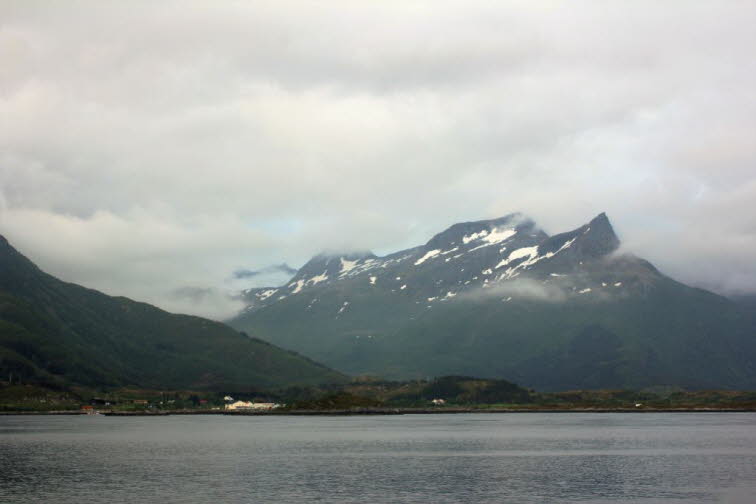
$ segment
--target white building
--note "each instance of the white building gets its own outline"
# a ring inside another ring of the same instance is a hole
[[[224,405],[226,410],[271,410],[280,407],[280,405],[276,403],[256,403],[249,401],[237,401],[232,403]]]

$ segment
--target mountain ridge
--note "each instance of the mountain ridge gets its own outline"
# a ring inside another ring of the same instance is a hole
[[[546,255],[554,255],[572,247],[571,253],[560,256],[574,256],[576,252],[592,258],[597,258],[617,251],[620,243],[605,213],[600,213],[588,223],[571,231],[550,236],[537,226],[531,218],[520,212],[515,212],[502,217],[453,224],[443,231],[434,235],[425,244],[391,253],[384,256],[377,256],[370,251],[342,253],[331,251],[317,254],[307,261],[285,285],[276,287],[259,287],[245,290],[242,297],[249,302],[248,308],[257,309],[262,301],[272,302],[288,294],[297,294],[309,287],[366,272],[385,266],[385,262],[397,263],[412,257],[416,259],[415,266],[430,262],[438,256],[447,256],[452,253],[451,259],[459,258],[458,252],[484,254],[493,250],[492,246],[510,241],[516,234],[519,240],[517,249],[532,255],[531,251],[524,250],[530,247],[537,247]],[[513,266],[527,261],[527,256],[523,255],[509,260]],[[571,244],[560,250],[572,238],[578,243],[574,248]],[[502,267],[500,262],[492,266]],[[451,258],[445,257],[447,263]]]

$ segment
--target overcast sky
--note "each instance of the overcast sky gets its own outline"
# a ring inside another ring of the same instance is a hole
[[[358,2],[231,2],[42,2],[0,1],[0,233],[44,269],[66,280],[173,309],[222,318],[239,307],[224,295],[265,275],[233,280],[233,272],[287,262],[296,268],[321,249],[371,249],[380,254],[419,244],[453,223],[523,211],[550,233],[570,230],[606,210],[625,246],[679,280],[723,293],[756,292],[756,3],[751,1],[503,2],[498,1]]]

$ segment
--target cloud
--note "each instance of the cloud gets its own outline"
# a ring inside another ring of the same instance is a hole
[[[267,274],[276,273],[282,273],[291,276],[297,272],[297,269],[292,268],[285,263],[281,263],[283,264],[268,266],[259,270],[238,269],[231,274],[234,279],[241,279],[252,278]]]
[[[373,250],[382,254],[421,243],[454,222],[525,212],[551,233],[573,228],[605,210],[626,247],[682,281],[724,292],[756,291],[756,171],[756,104],[751,96],[756,80],[751,47],[756,46],[756,7],[748,2],[665,2],[661,5],[581,1],[565,6],[527,2],[413,2],[370,5],[341,1],[325,6],[295,2],[163,2],[159,5],[85,1],[58,6],[6,0],[0,12],[0,232],[45,269],[69,281],[199,314],[217,313],[217,307],[203,311],[202,303],[181,305],[169,293],[189,285],[230,291],[229,272],[285,262],[298,266],[323,249]]]
[[[182,299],[187,299],[193,302],[200,302],[206,299],[214,293],[213,288],[191,287],[183,287],[174,290],[172,293],[175,298]]]
[[[230,319],[244,306],[235,292],[221,290],[214,288],[185,286],[175,289],[163,297],[160,304],[170,311],[179,312],[190,312],[199,310],[207,316],[220,320]]]
[[[474,300],[482,300],[494,298],[511,298],[518,301],[526,300],[553,303],[562,302],[567,299],[567,294],[562,286],[551,283],[545,283],[526,278],[518,278],[494,284],[489,287],[475,289],[462,295],[465,299]]]

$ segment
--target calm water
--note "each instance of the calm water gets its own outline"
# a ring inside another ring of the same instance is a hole
[[[650,502],[756,502],[756,414],[484,414],[369,417],[247,417],[197,416],[116,418],[99,416],[55,417],[0,417],[0,503],[262,503],[329,502],[349,503]]]

